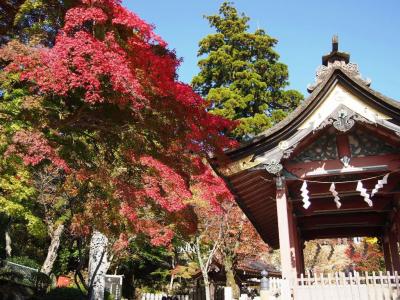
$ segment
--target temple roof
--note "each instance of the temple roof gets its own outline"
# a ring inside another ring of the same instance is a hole
[[[279,244],[278,226],[275,197],[278,180],[282,175],[288,183],[289,201],[299,216],[299,224],[304,230],[304,239],[335,236],[344,237],[348,234],[364,235],[368,232],[375,234],[381,233],[381,224],[385,218],[388,205],[393,205],[389,196],[379,203],[379,212],[374,208],[365,208],[361,197],[354,193],[355,186],[351,184],[344,186],[340,193],[348,194],[347,211],[353,213],[342,220],[350,226],[335,228],[333,223],[323,225],[327,227],[323,230],[312,228],[309,222],[315,219],[322,223],[337,221],[335,216],[338,212],[332,203],[333,207],[322,219],[299,206],[301,181],[311,177],[325,180],[342,179],[361,179],[371,174],[378,175],[384,172],[400,169],[400,153],[387,153],[381,157],[376,155],[368,161],[368,157],[346,157],[350,161],[350,168],[344,168],[345,163],[349,164],[338,152],[336,158],[323,158],[319,161],[305,162],[301,161],[301,153],[313,147],[314,143],[328,134],[333,134],[335,139],[346,139],[357,138],[356,130],[366,130],[365,137],[378,136],[378,145],[387,143],[400,150],[400,103],[370,88],[371,81],[363,78],[360,73],[357,65],[350,62],[334,46],[332,52],[322,60],[327,63],[318,69],[315,83],[309,86],[310,95],[290,114],[282,121],[236,149],[226,152],[226,160],[214,161],[214,169],[223,177],[234,194],[239,205],[265,241],[272,247],[277,248]],[[321,195],[321,186],[311,186],[310,197],[316,197],[314,208],[326,207],[325,199],[330,199],[328,187],[324,187]],[[376,221],[375,227],[366,228],[364,222],[367,214],[355,219],[359,222],[351,223],[353,219],[360,212],[372,214],[382,214],[374,217]],[[395,195],[395,182],[391,182],[388,195]],[[367,187],[372,189],[372,180]]]
[[[244,143],[239,147],[226,153],[228,155],[233,158],[246,156],[249,150],[251,151],[255,148],[265,149],[265,147],[276,145],[277,141],[283,138],[283,135],[289,131],[289,132],[310,113],[315,109],[329,90],[340,82],[341,83],[363,98],[374,106],[381,107],[386,110],[396,123],[400,124],[400,102],[384,95],[375,90],[370,87],[370,81],[362,79],[357,67],[354,67],[355,64],[344,64],[340,62],[331,64],[328,68],[324,68],[325,73],[319,75],[317,70],[316,84],[314,84],[310,95],[292,112],[284,119],[272,127],[259,134],[251,140]]]

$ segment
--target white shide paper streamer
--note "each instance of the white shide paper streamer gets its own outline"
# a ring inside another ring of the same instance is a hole
[[[373,197],[383,186],[383,185],[387,184],[387,180],[389,176],[389,174],[386,174],[382,179],[378,180],[378,181],[371,193],[371,197]]]
[[[329,190],[332,194],[334,197],[334,202],[335,202],[338,209],[342,206],[341,205],[340,199],[338,195],[338,193],[335,188],[335,184],[333,181],[329,189]]]
[[[362,182],[359,180],[357,184],[356,191],[359,191],[361,196],[362,196],[364,197],[364,201],[371,207],[373,206],[373,204],[367,191],[363,186]]]
[[[301,190],[302,194],[301,192],[302,198],[303,206],[306,210],[311,205],[311,201],[310,203],[308,194],[309,192],[307,188],[307,183],[308,182],[304,181],[302,186],[300,190]]]

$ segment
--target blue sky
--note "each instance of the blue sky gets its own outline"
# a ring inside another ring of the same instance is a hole
[[[333,34],[339,34],[339,49],[351,53],[351,61],[357,63],[363,76],[373,79],[371,87],[392,98],[400,101],[400,0],[339,0],[335,1],[317,0],[236,0],[234,5],[252,19],[250,21],[251,31],[258,27],[266,30],[268,34],[279,40],[276,50],[280,53],[282,62],[288,65],[290,88],[296,89],[307,95],[306,86],[314,81],[315,71],[321,62],[321,56],[331,50],[331,38]],[[206,20],[201,16],[217,13],[221,0],[124,0],[123,4],[142,18],[156,26],[156,32],[164,38],[183,60],[179,71],[180,81],[189,82],[198,71],[196,54],[199,40],[206,35],[213,32]]]

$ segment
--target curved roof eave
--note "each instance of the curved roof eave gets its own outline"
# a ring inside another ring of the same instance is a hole
[[[284,119],[272,127],[259,134],[251,140],[243,144],[238,148],[226,152],[226,155],[232,160],[240,159],[251,154],[262,152],[270,149],[277,145],[280,141],[285,139],[293,133],[301,122],[314,110],[323,99],[326,94],[340,81],[357,93],[365,97],[371,105],[376,107],[381,110],[385,111],[389,116],[400,124],[400,102],[385,96],[369,87],[359,79],[349,73],[340,67],[332,68],[332,69],[323,82],[321,82],[311,94],[292,112]]]

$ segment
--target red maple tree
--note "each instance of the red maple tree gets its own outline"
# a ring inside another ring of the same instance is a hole
[[[13,41],[0,51],[0,56],[6,63],[3,73],[10,76],[18,74],[19,82],[37,99],[34,105],[27,105],[28,97],[22,100],[28,108],[19,116],[24,125],[13,134],[7,153],[21,158],[26,165],[37,168],[45,164],[53,164],[66,172],[71,173],[73,185],[71,197],[76,200],[72,227],[77,234],[89,234],[93,227],[119,239],[116,246],[127,245],[128,236],[145,233],[155,245],[168,244],[173,237],[175,230],[194,230],[187,203],[192,196],[191,186],[201,186],[205,199],[217,208],[219,204],[229,193],[222,180],[216,178],[201,159],[211,155],[220,155],[226,147],[230,147],[235,144],[224,134],[234,126],[232,122],[206,112],[207,103],[187,85],[177,80],[176,72],[180,62],[162,39],[153,32],[153,27],[123,7],[119,0],[82,0],[79,5],[68,10],[65,16],[64,27],[58,33],[53,48],[23,46]]]

